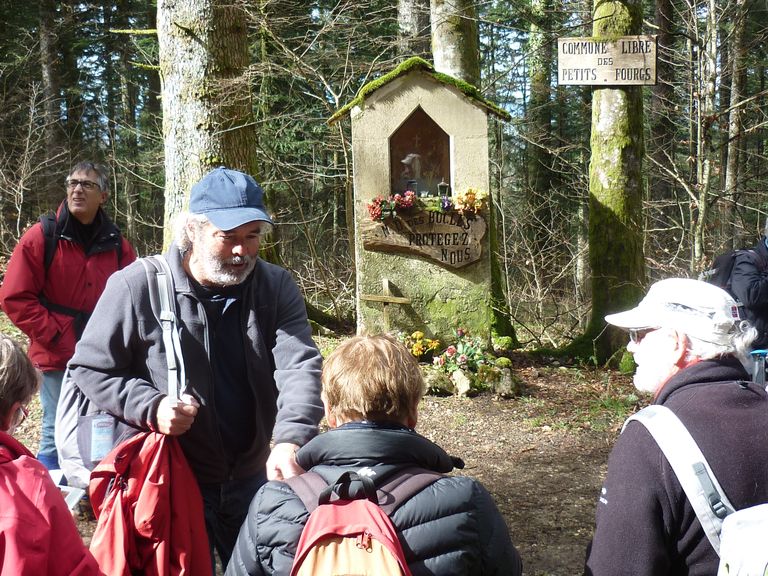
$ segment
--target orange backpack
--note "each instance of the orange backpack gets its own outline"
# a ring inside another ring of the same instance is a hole
[[[305,504],[310,516],[302,532],[290,576],[343,575],[411,576],[396,530],[388,516],[401,504],[443,475],[419,468],[410,468],[400,472],[379,488],[380,498],[373,480],[361,472],[346,471],[332,484],[328,485],[319,474],[311,471],[286,481]],[[352,482],[361,482],[365,497],[356,498],[349,495]]]

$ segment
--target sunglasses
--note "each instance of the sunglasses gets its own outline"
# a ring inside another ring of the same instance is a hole
[[[631,329],[629,330],[629,334],[630,340],[633,344],[638,344],[642,341],[645,336],[651,332],[658,330],[658,328],[654,327],[655,328]]]
[[[86,180],[69,179],[65,182],[68,189],[73,190],[79,185],[86,191],[91,191],[100,187],[97,183],[92,181]]]

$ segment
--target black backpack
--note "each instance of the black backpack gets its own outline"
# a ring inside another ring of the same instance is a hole
[[[748,254],[755,264],[761,270],[765,270],[768,266],[761,255],[753,249],[738,249],[718,255],[714,260],[711,267],[700,274],[699,279],[715,285],[725,290],[733,295],[731,289],[732,279],[731,277],[736,257],[741,254]]]

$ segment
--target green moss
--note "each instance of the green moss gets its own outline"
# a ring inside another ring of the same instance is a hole
[[[619,371],[623,374],[632,374],[635,372],[636,366],[633,355],[624,349],[624,352],[619,363]]]
[[[609,0],[596,3],[594,14],[593,34],[604,40],[632,34],[640,34],[642,23],[642,12],[640,6],[631,6],[627,2]]]
[[[496,350],[504,351],[508,351],[513,349],[519,347],[519,344],[515,342],[513,338],[508,336],[493,335],[493,345]]]
[[[396,79],[413,71],[418,70],[440,83],[452,86],[456,88],[469,98],[507,122],[511,119],[511,115],[507,112],[484,98],[478,88],[462,80],[440,72],[436,72],[432,64],[419,57],[413,57],[404,61],[393,70],[377,79],[370,82],[362,87],[358,92],[355,98],[337,111],[327,120],[327,124],[332,124],[347,114],[356,106],[362,106],[366,98],[383,86]]]

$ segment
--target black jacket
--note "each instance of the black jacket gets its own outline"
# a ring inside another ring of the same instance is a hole
[[[587,555],[585,574],[597,576],[621,574],[627,576],[712,575],[717,573],[719,560],[707,538],[674,472],[651,435],[641,423],[632,421],[619,437],[609,459],[607,474],[598,503],[594,538]],[[729,358],[702,361],[683,370],[667,382],[655,403],[667,406],[678,416],[696,441],[731,503],[738,509],[768,502],[768,397],[762,388],[753,384],[737,359]]]
[[[399,506],[391,516],[413,576],[432,575],[520,575],[522,570],[519,554],[512,544],[504,521],[488,492],[475,480],[461,476],[446,476],[431,484]],[[375,471],[374,479],[381,479],[399,469],[416,466],[446,473],[453,468],[453,461],[441,448],[411,430],[403,429],[383,429],[374,425],[354,423],[327,432],[312,440],[297,453],[299,464],[305,469],[311,469],[332,482],[344,471],[368,466]],[[308,518],[308,513],[300,499],[285,483],[272,481],[263,486],[253,500],[227,569],[226,575],[289,575],[302,529]]]
[[[761,349],[768,346],[768,251],[764,237],[753,248],[754,252],[745,250],[738,253],[736,257],[731,275],[731,292],[743,306],[744,315],[758,331],[759,335],[752,345],[753,349]]]

